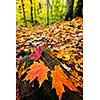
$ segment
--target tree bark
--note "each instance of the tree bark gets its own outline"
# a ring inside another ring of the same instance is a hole
[[[37,1],[33,0],[34,8],[34,24],[38,23],[37,22],[37,18],[36,11],[35,2]]]
[[[65,20],[72,20],[73,16],[73,10],[74,0],[66,0],[66,11]]]
[[[46,0],[47,8],[47,25],[49,25],[49,9],[50,5],[49,0]]]
[[[75,10],[73,15],[74,17],[78,16],[83,17],[83,10],[82,12],[83,8],[83,0],[78,0],[78,2]]]
[[[32,4],[32,0],[30,0],[31,6],[31,20],[33,26],[33,9]]]
[[[24,19],[25,27],[27,26],[26,18],[24,9],[24,5],[23,0],[21,0],[22,5],[23,15]]]

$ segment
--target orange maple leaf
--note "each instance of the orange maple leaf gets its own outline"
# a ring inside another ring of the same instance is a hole
[[[78,91],[75,87],[72,82],[68,80],[66,75],[62,70],[58,64],[56,67],[55,65],[55,70],[53,71],[52,72],[53,83],[51,84],[53,84],[53,88],[55,88],[58,96],[59,96],[60,99],[62,96],[62,92],[63,94],[64,90],[63,84],[69,88],[70,90],[74,91]]]
[[[47,79],[47,71],[49,70],[47,66],[46,67],[42,61],[40,61],[40,63],[35,61],[34,62],[29,68],[30,70],[27,72],[27,76],[23,79],[26,80],[30,80],[31,83],[37,76],[38,78],[38,80],[40,84],[46,79]]]

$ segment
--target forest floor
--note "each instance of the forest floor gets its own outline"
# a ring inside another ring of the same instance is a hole
[[[75,17],[72,21],[60,21],[52,25],[44,27],[45,26],[37,25],[33,26],[35,27],[29,28],[21,27],[16,30],[16,100],[82,100],[83,94],[82,95],[83,89],[83,19],[79,17]],[[66,99],[63,98],[68,98]]]

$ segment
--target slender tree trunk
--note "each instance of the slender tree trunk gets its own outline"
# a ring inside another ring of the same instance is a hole
[[[74,16],[73,14],[74,17],[78,16],[83,17],[83,10],[82,12],[83,8],[83,0],[78,0],[78,2],[76,8],[74,12]]]
[[[54,0],[52,0],[52,5],[51,14],[51,18],[53,21],[53,14],[54,4]],[[53,23],[53,22],[52,21],[52,23]]]
[[[31,6],[31,20],[33,26],[33,9],[32,4],[32,0],[30,0]]]
[[[36,18],[37,17],[36,14],[35,2],[37,1],[34,0],[34,19],[35,25],[37,23]]]
[[[41,5],[42,1],[40,0],[39,3],[39,13],[42,12],[42,3]]]
[[[74,0],[66,0],[66,11],[65,20],[71,20],[73,17],[73,10]]]
[[[27,26],[26,18],[24,9],[24,5],[23,0],[21,0],[22,5],[23,15],[24,19],[25,27]]]
[[[49,2],[50,1],[46,0],[47,8],[47,25],[49,25]]]

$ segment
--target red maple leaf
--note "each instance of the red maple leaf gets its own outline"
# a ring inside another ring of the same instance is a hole
[[[42,49],[43,48],[40,47],[36,48],[35,52],[29,56],[30,61],[31,60],[35,60],[35,61],[39,59],[42,53]]]

